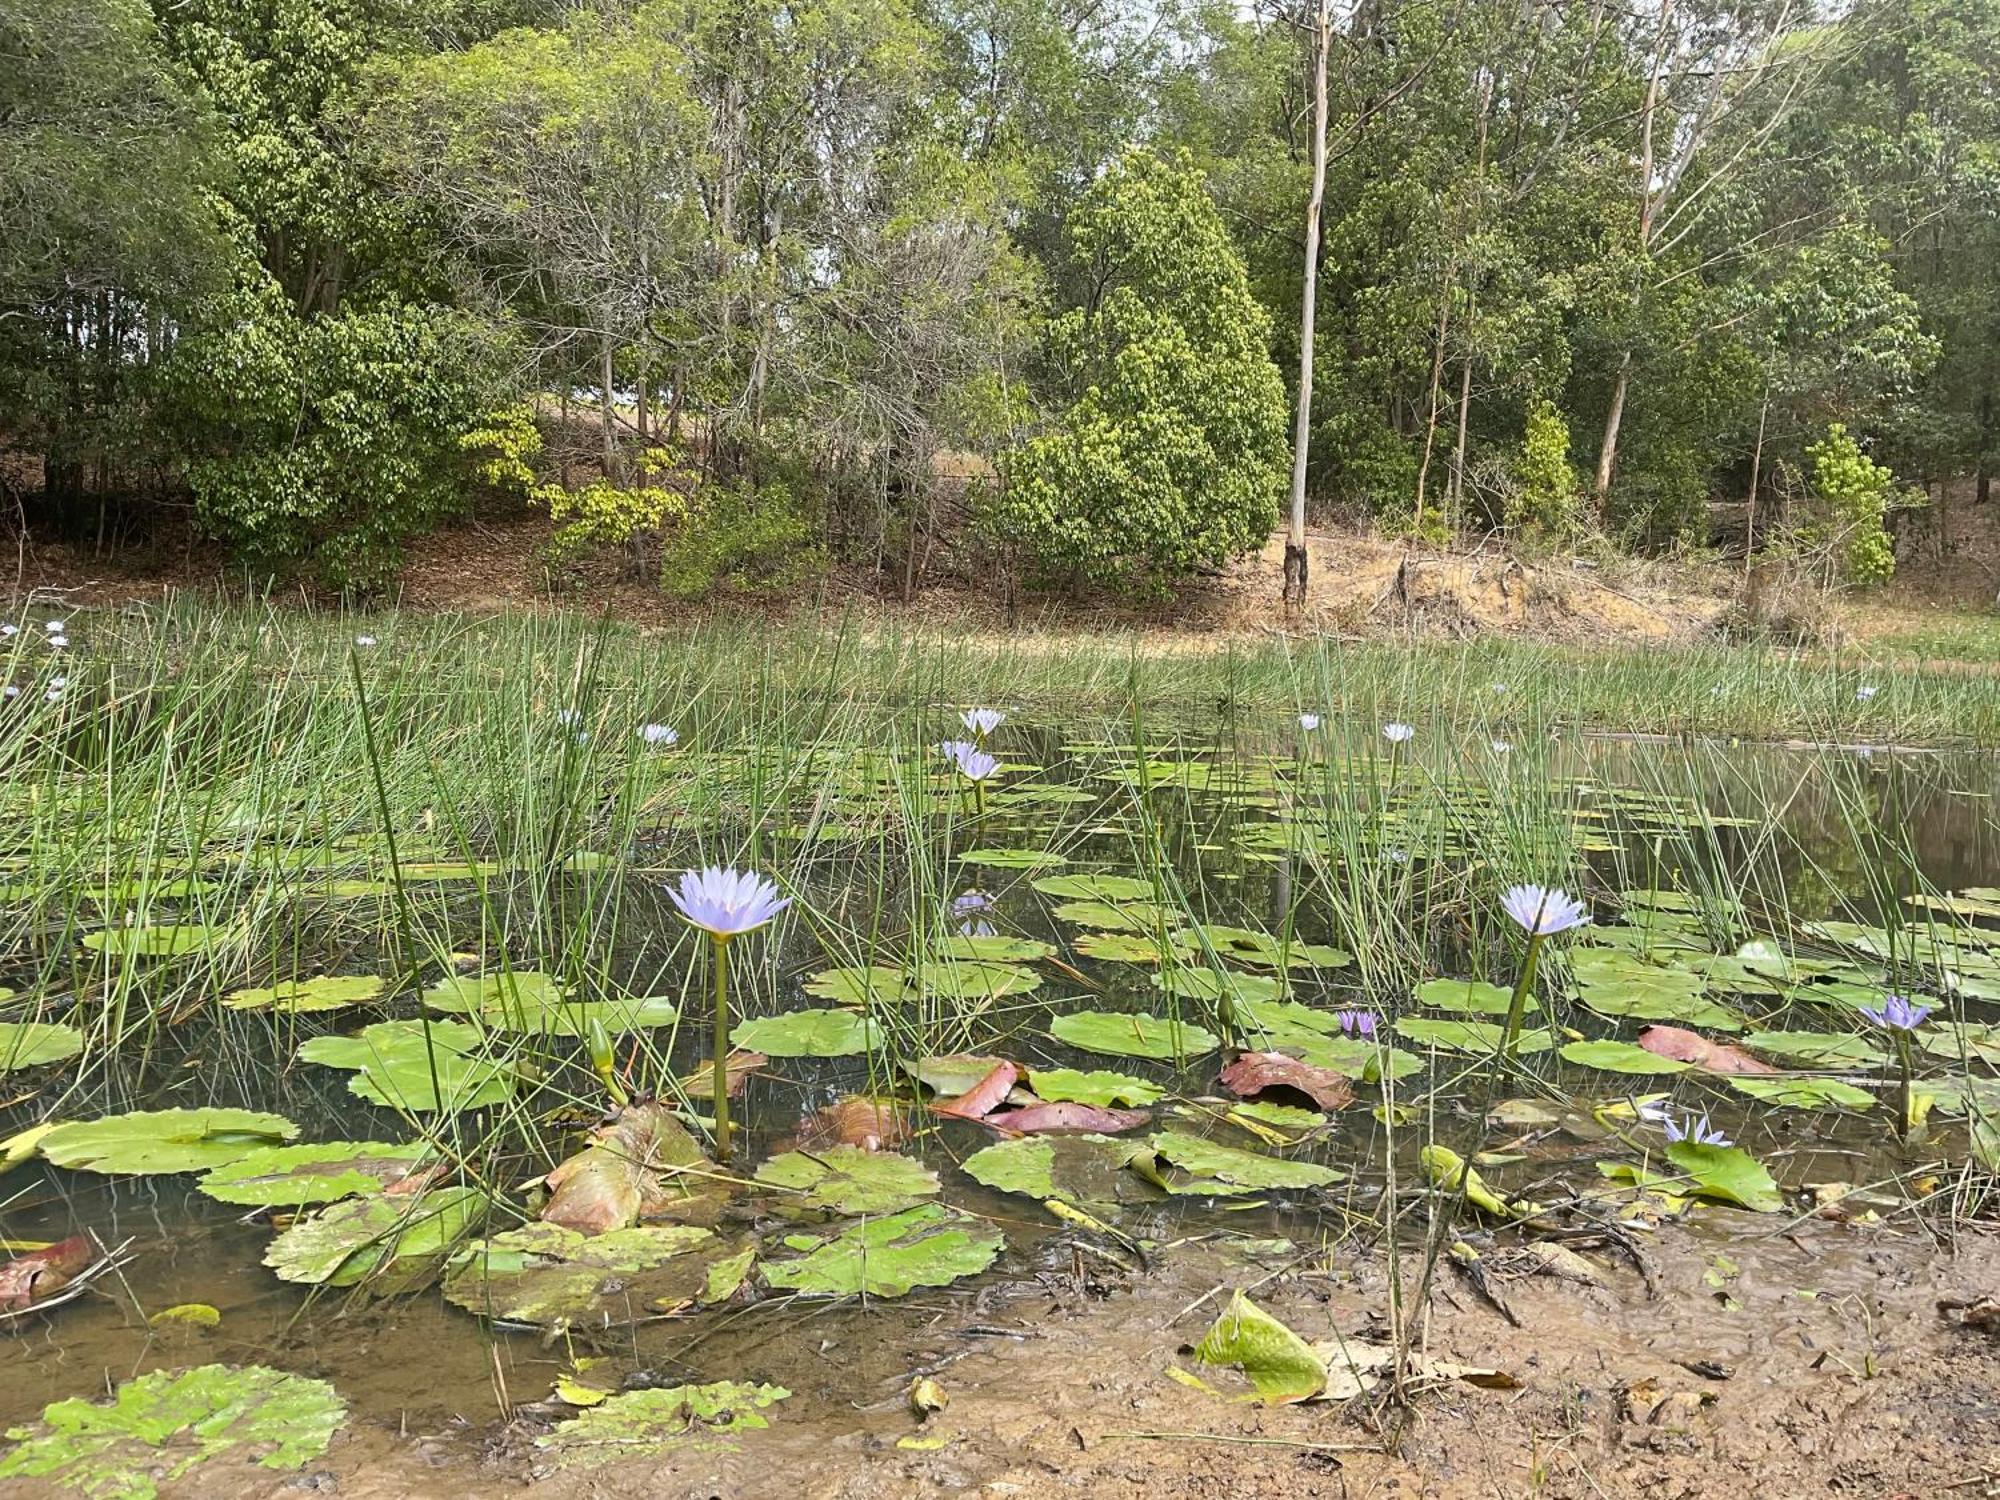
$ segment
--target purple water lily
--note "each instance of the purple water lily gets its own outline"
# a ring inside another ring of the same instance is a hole
[[[1379,1020],[1373,1012],[1354,1009],[1344,1009],[1336,1012],[1334,1018],[1343,1034],[1363,1038],[1372,1038],[1378,1030]]]
[[[670,895],[683,917],[719,940],[726,940],[768,924],[790,903],[770,880],[755,873],[710,867],[685,872]]]
[[[1903,996],[1896,994],[1887,994],[1879,1008],[1859,1007],[1859,1014],[1877,1026],[1904,1032],[1912,1032],[1923,1023],[1935,1007],[1915,1003]]]
[[[1690,1114],[1677,1124],[1670,1116],[1663,1118],[1661,1124],[1669,1142],[1685,1141],[1692,1144],[1725,1147],[1732,1145],[1731,1140],[1712,1126],[1708,1115],[1695,1116]]]
[[[976,708],[961,712],[960,717],[965,729],[981,738],[991,734],[1006,718],[1005,712],[984,708]]]
[[[1315,731],[1320,727],[1321,721],[1320,715],[1313,713],[1302,713],[1297,717],[1301,729],[1307,732]]]
[[[959,774],[976,783],[989,779],[999,771],[1001,763],[997,758],[966,742],[949,742],[949,753]]]
[[[1539,885],[1525,884],[1509,888],[1502,896],[1501,905],[1506,914],[1533,937],[1545,937],[1567,931],[1590,922],[1591,918],[1585,903],[1570,896],[1560,888],[1546,888]]]
[[[678,743],[679,737],[677,730],[665,724],[649,723],[640,727],[638,735],[642,742],[651,747],[664,748],[671,748]]]

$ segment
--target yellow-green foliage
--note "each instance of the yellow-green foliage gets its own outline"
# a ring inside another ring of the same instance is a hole
[[[1813,490],[1827,512],[1827,537],[1840,548],[1843,576],[1850,582],[1867,585],[1885,582],[1895,571],[1894,545],[1883,527],[1893,484],[1892,471],[1864,455],[1843,424],[1833,423],[1824,439],[1806,449],[1813,466]]]
[[[532,490],[532,498],[547,507],[560,528],[554,541],[558,556],[569,556],[590,546],[624,546],[648,534],[658,533],[689,512],[686,492],[657,481],[673,473],[679,458],[670,448],[648,448],[640,460],[639,469],[647,482],[625,487],[600,477],[575,490],[556,484],[543,484]]]

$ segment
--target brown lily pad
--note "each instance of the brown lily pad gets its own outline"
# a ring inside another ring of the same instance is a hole
[[[749,1077],[763,1069],[769,1062],[768,1056],[759,1052],[737,1049],[730,1052],[725,1061],[727,1094],[732,1098],[740,1097]],[[713,1066],[703,1066],[681,1081],[680,1088],[689,1098],[705,1099],[713,1097]]]
[[[930,1106],[934,1113],[972,1120],[983,1119],[1004,1103],[1020,1076],[1020,1071],[1014,1063],[1002,1060],[973,1088],[956,1097],[933,1101]]]
[[[22,1311],[56,1294],[92,1265],[98,1253],[89,1237],[78,1235],[19,1256],[0,1266],[0,1311]]]
[[[1341,1109],[1354,1101],[1352,1081],[1344,1075],[1322,1067],[1317,1067],[1280,1052],[1245,1052],[1221,1071],[1221,1084],[1240,1097],[1251,1097],[1273,1089],[1288,1090],[1305,1096],[1319,1109],[1330,1111]]]
[[[643,1218],[709,1219],[727,1189],[714,1177],[710,1160],[667,1106],[655,1101],[629,1105],[591,1132],[589,1145],[557,1166],[544,1180],[553,1193],[541,1215],[542,1220],[590,1236],[633,1225]]]
[[[910,1131],[905,1107],[894,1101],[853,1094],[804,1117],[795,1138],[778,1143],[777,1151],[823,1151],[842,1144],[868,1151],[892,1150],[909,1138]]]
[[[1150,1123],[1152,1117],[1149,1111],[1104,1107],[1073,1102],[1037,1102],[1031,1105],[987,1115],[982,1122],[1005,1135],[1062,1133],[1117,1134]]]
[[[1649,1052],[1719,1074],[1777,1074],[1780,1070],[1729,1044],[1715,1042],[1687,1029],[1661,1024],[1643,1026],[1638,1033],[1638,1045]]]

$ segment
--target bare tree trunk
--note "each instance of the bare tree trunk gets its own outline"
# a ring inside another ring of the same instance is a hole
[[[614,399],[614,348],[608,328],[600,337],[601,366],[600,370],[601,402],[602,467],[604,479],[608,482],[613,480],[616,456],[613,403]]]
[[[1304,608],[1309,584],[1309,557],[1305,535],[1305,490],[1312,407],[1314,348],[1316,336],[1316,284],[1326,166],[1328,101],[1327,79],[1332,17],[1330,0],[1320,0],[1315,20],[1312,179],[1307,215],[1302,291],[1299,384],[1295,423],[1287,538],[1285,550],[1283,596],[1287,611]]]
[[[1620,427],[1630,379],[1632,352],[1628,349],[1622,357],[1614,384],[1611,401],[1607,413],[1595,475],[1594,494],[1600,518],[1604,512],[1614,471]]]
[[[1427,478],[1433,452],[1441,398],[1442,378],[1449,321],[1451,280],[1448,276],[1441,288],[1440,314],[1435,337],[1435,350],[1429,390],[1429,407],[1422,458],[1416,484],[1415,507],[1413,514],[1413,535],[1421,532],[1425,507]]]
[[[1454,536],[1459,530],[1461,509],[1463,504],[1465,462],[1468,444],[1470,391],[1472,376],[1472,360],[1469,354],[1462,363],[1458,397],[1457,430],[1448,483],[1447,524]]]
[[[1752,468],[1747,499],[1745,549],[1745,574],[1749,576],[1756,548],[1756,527],[1758,496],[1761,479],[1761,456],[1765,438],[1770,400],[1768,384],[1760,411],[1759,425],[1752,455]]]

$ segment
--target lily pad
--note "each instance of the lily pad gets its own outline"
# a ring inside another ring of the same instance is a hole
[[[1859,1111],[1874,1107],[1876,1097],[1866,1089],[1835,1079],[1802,1077],[1768,1078],[1733,1076],[1728,1081],[1732,1087],[1751,1097],[1775,1106],[1806,1109],[1835,1108]]]
[[[1655,1022],[1670,1021],[1721,1031],[1739,1031],[1745,1023],[1739,1014],[1695,992],[1699,982],[1689,975],[1690,987],[1683,988],[1677,980],[1650,986],[1636,982],[1585,985],[1581,995],[1582,1003],[1597,1014]]]
[[[958,934],[946,939],[935,949],[935,956],[958,964],[979,963],[995,965],[1032,962],[1051,956],[1055,950],[1051,944],[1036,939],[1000,933]]]
[[[1501,986],[1482,981],[1447,978],[1426,980],[1415,988],[1414,997],[1417,1003],[1427,1008],[1466,1014],[1506,1015],[1511,1002],[1511,991]],[[1532,1012],[1540,1009],[1539,1003],[1531,994],[1527,999],[1526,1010]]]
[[[1471,1053],[1498,1053],[1504,1037],[1504,1025],[1493,1022],[1405,1017],[1396,1020],[1395,1029],[1398,1035],[1416,1043]],[[1517,1037],[1517,1052],[1524,1054],[1543,1052],[1555,1044],[1549,1031],[1524,1031]]]
[[[734,1044],[742,1048],[762,1052],[771,1057],[835,1057],[861,1054],[881,1043],[881,1029],[872,1018],[854,1011],[806,1009],[781,1015],[755,1018],[735,1027]]]
[[[1275,966],[1336,968],[1352,964],[1352,955],[1331,946],[1294,941],[1287,947],[1278,937],[1251,929],[1217,924],[1205,924],[1179,930],[1172,935],[1172,941],[1182,947],[1196,951],[1212,951],[1218,956],[1261,966]]]
[[[411,1176],[435,1152],[423,1143],[335,1142],[261,1148],[208,1172],[197,1185],[205,1195],[229,1203],[266,1207],[306,1205],[377,1193]]]
[[[1559,1056],[1567,1062],[1604,1071],[1641,1075],[1672,1075],[1687,1071],[1689,1064],[1675,1059],[1661,1056],[1631,1043],[1615,1040],[1589,1040],[1569,1043],[1560,1048]]]
[[[1053,1102],[1074,1102],[1103,1107],[1117,1106],[1142,1107],[1156,1102],[1165,1094],[1163,1089],[1143,1079],[1110,1070],[1085,1071],[1063,1068],[1030,1070],[1030,1088],[1041,1099]]]
[[[991,848],[982,848],[966,851],[958,856],[961,862],[991,868],[1025,870],[1056,868],[1066,863],[1065,858],[1048,850]]]
[[[378,1000],[386,990],[386,981],[379,976],[321,976],[309,979],[284,981],[270,987],[239,989],[223,996],[221,1003],[227,1008],[239,1010],[268,1010],[289,1014],[317,1013]]]
[[[805,993],[843,1005],[865,1005],[873,1003],[896,1003],[912,998],[901,969],[879,965],[865,965],[821,970],[807,977],[802,986]]]
[[[822,1210],[846,1217],[887,1213],[906,1208],[939,1191],[939,1177],[920,1162],[892,1153],[866,1151],[853,1146],[839,1145],[815,1153],[789,1152],[769,1159],[758,1168],[755,1181],[766,1186],[790,1190],[776,1201],[779,1208],[796,1206]]]
[[[557,977],[540,971],[515,971],[476,977],[452,977],[424,991],[424,1003],[433,1010],[473,1016],[481,1024],[505,1031],[552,1036],[582,1037],[600,1029],[607,1034],[644,1030],[672,1023],[678,1016],[678,1005],[668,997],[623,997],[589,1001],[571,998]]]
[[[1031,970],[1007,963],[952,960],[943,957],[905,971],[909,990],[946,999],[986,999],[1028,993],[1040,988],[1043,982],[1042,977]]]
[[[1783,1199],[1768,1171],[1743,1148],[1700,1144],[1687,1140],[1669,1143],[1665,1150],[1668,1161],[1694,1181],[1694,1192],[1705,1197],[1726,1201],[1756,1212],[1775,1212],[1783,1207]]]
[[[909,1071],[924,1085],[941,1097],[955,1098],[966,1093],[993,1074],[994,1070],[1003,1065],[1006,1059],[982,1054],[948,1054],[922,1057],[909,1065]]]
[[[1154,936],[1132,933],[1092,931],[1080,934],[1074,941],[1075,950],[1083,956],[1109,962],[1159,965],[1171,960],[1185,962],[1191,955],[1190,950],[1176,946],[1171,940],[1163,944]]]
[[[808,1295],[897,1297],[919,1286],[942,1286],[986,1269],[1003,1247],[1001,1231],[988,1223],[939,1204],[925,1204],[882,1218],[865,1220],[830,1236],[790,1236],[784,1244],[803,1253],[795,1259],[767,1261],[763,1269],[766,1282],[773,1288]]]
[[[1304,1189],[1342,1182],[1346,1174],[1321,1164],[1286,1160],[1228,1146],[1182,1131],[1168,1130],[1151,1137],[1147,1146],[1163,1161],[1187,1175],[1167,1179],[1168,1190],[1177,1194],[1228,1195],[1275,1189]]]
[[[217,1108],[140,1111],[58,1126],[41,1140],[42,1155],[57,1166],[110,1174],[152,1174],[203,1171],[228,1164],[260,1149],[281,1144],[297,1136],[298,1126],[276,1114]]]
[[[535,1441],[557,1467],[587,1469],[609,1463],[657,1456],[675,1449],[734,1451],[733,1435],[770,1426],[762,1411],[791,1394],[784,1387],[725,1381],[707,1385],[687,1385],[620,1392],[586,1408]]]
[[[204,951],[219,944],[227,935],[226,929],[194,924],[166,924],[109,928],[84,935],[81,941],[86,948],[117,957],[174,958]]]
[[[1113,1206],[1152,1193],[1150,1186],[1126,1168],[1141,1148],[1100,1135],[1085,1134],[1065,1136],[1029,1136],[1008,1140],[982,1149],[966,1159],[962,1169],[976,1181],[995,1190],[1022,1194],[1041,1200],[1055,1198],[1084,1205]]]
[[[1063,901],[1075,900],[1109,902],[1148,901],[1154,897],[1156,888],[1151,881],[1135,877],[1112,874],[1076,874],[1037,878],[1032,883],[1035,890]]]
[[[437,1268],[443,1256],[480,1223],[490,1204],[485,1194],[471,1187],[438,1189],[415,1198],[375,1196],[338,1202],[298,1219],[272,1241],[262,1259],[282,1280],[347,1288],[369,1279],[380,1292],[392,1293],[420,1286]]]
[[[1048,1030],[1054,1038],[1084,1050],[1112,1055],[1170,1059],[1199,1056],[1215,1049],[1220,1040],[1213,1034],[1194,1024],[1142,1014],[1097,1012],[1079,1012],[1054,1018]]]
[[[0,1074],[65,1060],[79,1054],[84,1048],[84,1034],[75,1027],[63,1024],[39,1022],[0,1022]]]
[[[1327,1382],[1327,1369],[1312,1347],[1279,1320],[1262,1310],[1238,1289],[1225,1310],[1194,1349],[1194,1358],[1201,1364],[1241,1368],[1261,1400],[1282,1404],[1306,1401],[1320,1394]]]
[[[1233,1003],[1274,1001],[1283,993],[1279,981],[1271,976],[1191,967],[1179,967],[1153,976],[1153,984],[1167,993],[1186,999],[1220,1002],[1226,998]]]
[[[346,1417],[346,1405],[328,1383],[263,1367],[213,1364],[182,1371],[155,1371],[119,1385],[109,1404],[74,1397],[47,1405],[39,1421],[7,1431],[18,1445],[0,1459],[0,1479],[39,1481],[42,1486],[72,1490],[99,1500],[153,1500],[159,1482],[176,1482],[219,1457],[280,1472],[300,1469],[323,1454]]]
[[[1797,1031],[1757,1031],[1744,1036],[1740,1044],[1753,1053],[1791,1066],[1836,1068],[1875,1067],[1887,1060],[1884,1052],[1868,1037],[1856,1034],[1826,1034]]]
[[[684,1225],[637,1225],[590,1236],[556,1224],[535,1221],[460,1248],[451,1258],[443,1289],[446,1300],[490,1320],[552,1328],[625,1327],[663,1312],[679,1311],[732,1295],[742,1275],[712,1277],[717,1265],[737,1262],[740,1252],[706,1228]]]
[[[507,1059],[490,1055],[491,1042],[479,1028],[463,1022],[402,1020],[377,1022],[353,1036],[325,1036],[308,1039],[297,1051],[302,1060],[353,1071],[349,1091],[372,1102],[414,1113],[471,1110],[509,1099],[519,1083],[516,1071]]]
[[[1115,905],[1101,901],[1071,901],[1057,906],[1052,914],[1059,920],[1073,925],[1101,931],[1157,934],[1163,926],[1180,919],[1163,908],[1144,901]]]

